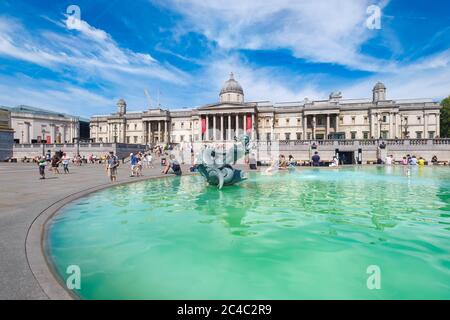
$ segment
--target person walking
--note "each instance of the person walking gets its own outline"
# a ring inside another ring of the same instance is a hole
[[[39,157],[38,161],[38,165],[39,169],[40,179],[45,179],[45,168],[47,164],[47,162],[45,158],[43,157]]]
[[[54,173],[55,174],[60,174],[59,169],[59,165],[61,161],[61,160],[56,153],[52,158],[51,161],[51,166]]]
[[[70,159],[67,155],[66,153],[63,153],[62,161],[64,172],[65,174],[69,174],[69,165]]]
[[[131,172],[130,177],[134,177],[135,176],[135,172],[138,160],[136,156],[132,153],[130,153],[130,168]]]
[[[113,151],[111,151],[106,162],[106,170],[111,182],[113,182],[117,181],[117,169],[119,165],[119,161],[117,156],[116,155],[115,156]]]

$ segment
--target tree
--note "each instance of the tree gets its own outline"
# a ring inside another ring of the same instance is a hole
[[[450,96],[448,97],[441,102],[442,106],[440,116],[440,137],[445,138],[449,138],[450,136]]]

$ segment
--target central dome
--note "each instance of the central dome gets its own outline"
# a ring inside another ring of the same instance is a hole
[[[225,82],[222,88],[220,93],[222,94],[227,93],[237,93],[244,94],[243,90],[241,86],[234,78],[233,72],[232,74],[231,72],[229,80]]]
[[[233,72],[232,74],[231,72],[229,80],[226,81],[223,86],[220,92],[220,102],[227,102],[242,103],[244,99],[244,92],[240,84],[234,78]]]

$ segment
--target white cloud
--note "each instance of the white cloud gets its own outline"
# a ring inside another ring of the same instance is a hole
[[[201,0],[161,0],[156,3],[181,13],[185,18],[183,27],[187,30],[194,30],[203,34],[211,40],[216,41],[221,48],[236,49],[268,49],[287,48],[291,50],[296,57],[306,59],[313,62],[335,63],[362,70],[376,71],[385,66],[389,63],[360,53],[360,46],[371,37],[375,35],[377,31],[367,29],[364,24],[368,16],[365,9],[374,2],[369,0],[306,0],[302,1],[282,0],[264,0],[260,1],[248,0],[207,1]],[[378,1],[381,7],[385,7],[388,1]]]
[[[113,40],[111,36],[102,30],[94,28],[84,21],[79,21],[77,28],[61,33],[35,30],[32,35],[19,21],[0,15],[0,55],[30,62],[46,67],[50,67],[55,71],[60,71],[68,68],[76,74],[83,75],[89,74],[100,77],[107,82],[112,82],[109,78],[102,77],[106,74],[110,75],[113,71],[117,76],[125,74],[129,76],[137,76],[142,78],[141,80],[157,79],[173,83],[180,84],[186,81],[188,75],[172,66],[161,64],[148,54],[140,53],[122,48]]]
[[[221,87],[228,78],[230,71],[234,73],[235,77],[243,87],[246,101],[274,101],[278,102],[285,101],[299,101],[307,97],[311,99],[320,97],[325,93],[316,86],[310,85],[310,78],[298,77],[289,78],[289,76],[277,69],[260,67],[256,69],[238,57],[239,56],[231,55],[225,58],[219,58],[205,63],[205,72],[201,77],[209,80],[204,82],[209,85],[209,90],[213,90],[218,95]]]
[[[105,112],[109,107],[114,106],[115,100],[79,87],[63,82],[58,82],[46,80],[37,80],[24,75],[17,75],[13,76],[0,76],[0,104],[8,106],[27,105],[75,115],[80,115],[87,116],[92,113]]]

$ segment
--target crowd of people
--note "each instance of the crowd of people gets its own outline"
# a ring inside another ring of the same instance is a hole
[[[46,179],[46,168],[54,174],[70,174],[69,165],[81,166],[83,164],[104,164],[108,176],[112,182],[117,181],[117,170],[121,162],[118,157],[112,151],[99,157],[92,154],[88,156],[75,155],[71,157],[61,150],[56,152],[52,155],[50,150],[43,156],[34,157],[33,162],[38,164],[40,179]],[[176,175],[181,175],[182,173],[180,164],[171,153],[170,155],[167,149],[159,146],[149,152],[145,153],[139,152],[135,154],[131,153],[128,159],[121,159],[124,163],[129,161],[130,169],[130,177],[142,177],[144,168],[154,168],[152,151],[160,159],[163,167],[162,173],[167,174],[172,173]],[[63,172],[59,171],[62,165]]]
[[[111,181],[117,181],[117,169],[120,163],[119,159],[113,152],[99,156],[92,154],[87,156],[75,155],[71,157],[61,150],[56,152],[52,155],[49,149],[45,155],[34,158],[33,162],[37,163],[39,168],[40,178],[45,180],[45,173],[47,166],[53,174],[70,174],[69,164],[77,166],[84,164],[104,164],[109,177]],[[180,162],[176,159],[172,152],[173,146],[167,144],[163,145],[157,145],[147,152],[130,153],[129,158],[120,160],[124,163],[129,161],[130,169],[130,177],[142,177],[144,168],[154,168],[154,157],[161,161],[161,165],[163,169],[161,173],[166,174],[170,173],[181,176],[182,172]],[[383,159],[378,159],[376,164],[385,165],[392,165],[396,164],[418,166],[424,166],[429,163],[422,157],[417,157],[409,154],[398,160],[394,159],[394,155],[388,155]],[[276,159],[272,160],[265,172],[271,172],[277,170],[287,170],[292,169],[299,164],[291,154],[287,157],[282,154]],[[322,166],[337,167],[342,163],[336,154],[331,161],[322,161],[318,151],[315,151],[310,160],[309,165],[316,167]],[[249,166],[249,170],[256,170],[258,163],[255,153],[250,153],[246,158],[246,162]],[[437,156],[435,154],[431,160],[431,164],[439,164]],[[62,166],[63,172],[60,171],[60,166]]]

